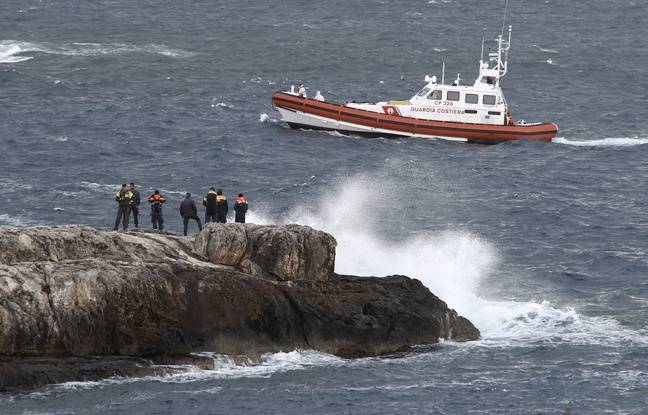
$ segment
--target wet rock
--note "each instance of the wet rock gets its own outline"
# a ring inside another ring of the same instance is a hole
[[[370,278],[333,275],[335,241],[330,235],[300,225],[270,226],[228,224],[207,226],[195,239],[147,231],[113,232],[78,226],[23,228],[0,227],[0,360],[6,370],[0,370],[0,389],[65,380],[100,378],[108,372],[101,363],[63,364],[45,370],[42,361],[74,362],[73,358],[118,357],[164,361],[166,355],[177,360],[199,351],[256,359],[263,353],[299,349],[314,349],[346,357],[370,356],[403,350],[412,345],[434,343],[440,339],[471,340],[479,338],[479,331],[467,320],[459,316],[418,281],[404,276]],[[118,358],[121,369],[114,372],[128,375],[140,373]]]

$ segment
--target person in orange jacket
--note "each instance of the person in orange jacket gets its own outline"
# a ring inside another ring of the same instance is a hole
[[[161,232],[163,229],[163,224],[164,222],[162,213],[162,209],[163,205],[167,200],[160,194],[159,190],[155,190],[153,195],[149,196],[148,201],[151,207],[151,218],[153,229],[158,229],[158,227]]]
[[[235,222],[240,223],[245,223],[246,219],[245,220],[246,213],[248,209],[248,204],[243,194],[239,193],[236,199],[234,207],[235,213]]]

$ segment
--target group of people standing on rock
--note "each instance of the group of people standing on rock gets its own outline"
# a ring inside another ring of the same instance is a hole
[[[120,190],[115,193],[115,200],[118,204],[118,212],[113,230],[117,230],[121,221],[124,231],[128,228],[130,214],[133,214],[135,227],[138,228],[139,205],[141,201],[139,192],[135,187],[134,182],[129,185],[123,184]],[[205,223],[213,222],[226,224],[229,208],[227,199],[221,189],[216,190],[214,187],[210,187],[202,202],[205,209]],[[167,200],[157,189],[147,199],[151,209],[151,219],[153,228],[162,231],[164,221],[162,212],[163,206]],[[185,198],[180,205],[180,214],[183,220],[184,235],[187,235],[189,220],[195,220],[200,231],[202,226],[195,203],[191,197],[191,193],[186,193]],[[239,193],[234,204],[235,222],[240,223],[245,223],[248,204],[244,195]]]

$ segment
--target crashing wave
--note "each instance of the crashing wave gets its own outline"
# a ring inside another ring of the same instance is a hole
[[[330,195],[319,200],[315,206],[298,206],[286,217],[276,221],[260,212],[253,212],[254,223],[298,223],[321,229],[333,235],[338,241],[335,272],[346,274],[382,276],[393,274],[405,274],[419,279],[433,292],[476,325],[482,333],[482,341],[461,347],[473,347],[477,345],[502,347],[532,345],[539,343],[602,344],[633,342],[648,346],[648,332],[628,328],[611,318],[586,316],[569,307],[560,307],[547,299],[536,301],[503,301],[483,297],[485,279],[497,270],[500,259],[496,248],[490,241],[464,230],[447,230],[442,232],[424,234],[399,243],[377,231],[380,215],[375,208],[394,191],[389,184],[364,176],[357,176],[340,182]]]

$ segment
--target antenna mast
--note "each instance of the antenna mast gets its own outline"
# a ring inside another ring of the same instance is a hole
[[[442,78],[441,85],[444,85],[445,73],[445,62],[443,59],[442,68]]]
[[[483,60],[484,48],[485,34],[486,28],[484,28],[482,32],[481,52],[480,57],[480,65],[482,64]]]
[[[505,29],[506,21],[508,6],[508,0],[506,0],[505,3],[505,7],[504,11],[503,20],[501,31],[501,35],[503,38]]]
[[[479,76],[475,82],[475,86],[482,82],[499,87],[501,79],[507,74],[508,68],[508,54],[511,44],[511,38],[512,26],[508,25],[508,35],[506,40],[504,36],[506,24],[506,19],[508,11],[508,0],[506,0],[503,19],[503,24],[501,32],[495,40],[497,43],[497,52],[488,52],[488,62],[483,62],[484,44],[484,36],[482,36],[482,45]]]

